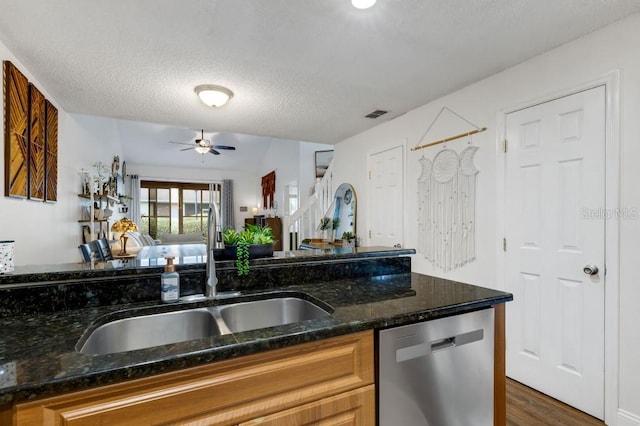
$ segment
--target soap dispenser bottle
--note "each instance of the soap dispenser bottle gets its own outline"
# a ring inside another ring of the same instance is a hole
[[[174,257],[165,257],[166,263],[164,271],[161,275],[161,300],[164,302],[178,302],[180,295],[180,291],[179,274],[175,270],[175,266],[173,262]]]

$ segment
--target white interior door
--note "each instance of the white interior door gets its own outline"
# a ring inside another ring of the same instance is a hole
[[[369,196],[370,204],[369,213],[369,244],[373,246],[394,246],[403,244],[403,147],[402,145],[369,155]]]
[[[505,262],[507,287],[514,295],[514,302],[507,304],[507,375],[564,402],[601,419],[604,415],[604,319],[605,175],[605,87],[601,86],[508,114],[506,120],[507,143],[505,185],[505,236],[507,245]],[[596,265],[599,271],[591,275],[585,272],[586,265]]]

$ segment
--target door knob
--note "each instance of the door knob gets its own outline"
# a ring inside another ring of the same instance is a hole
[[[592,265],[588,265],[584,266],[583,271],[585,274],[590,275],[594,275],[598,274],[599,270],[599,269],[596,265],[590,264]]]

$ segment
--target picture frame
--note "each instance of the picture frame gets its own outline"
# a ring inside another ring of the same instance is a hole
[[[330,164],[333,159],[334,154],[334,150],[326,150],[324,151],[315,151],[314,165],[315,169],[315,178],[323,178]]]

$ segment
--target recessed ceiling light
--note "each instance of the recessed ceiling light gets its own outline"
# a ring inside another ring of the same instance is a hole
[[[198,95],[203,103],[211,107],[220,107],[227,103],[233,96],[233,92],[226,88],[221,86],[213,85],[200,85],[195,88],[195,91]]]
[[[367,9],[373,6],[376,2],[376,0],[351,0],[353,6],[359,9]]]

